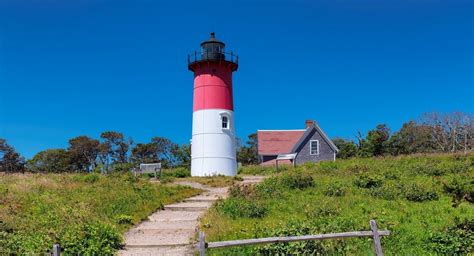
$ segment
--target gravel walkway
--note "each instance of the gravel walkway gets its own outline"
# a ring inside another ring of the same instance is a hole
[[[199,217],[203,215],[212,204],[218,199],[227,197],[228,187],[214,188],[204,186],[198,183],[190,182],[178,182],[177,184],[189,186],[202,189],[207,190],[199,195],[188,198],[181,202],[164,206],[164,210],[160,210],[149,216],[147,221],[142,222],[128,231],[125,235],[125,248],[119,252],[119,255],[126,256],[165,255],[194,255],[194,241],[199,221]],[[249,184],[261,182],[264,177],[258,176],[244,176],[240,184]]]

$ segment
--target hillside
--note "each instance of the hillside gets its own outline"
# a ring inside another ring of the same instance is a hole
[[[152,183],[145,179],[137,179],[131,175],[121,174],[104,176],[96,174],[23,174],[5,175],[0,173],[0,255],[19,254],[42,254],[51,249],[54,243],[60,243],[67,254],[72,255],[80,254],[85,255],[112,254],[120,247],[123,240],[122,235],[130,226],[143,220],[150,214],[164,205],[197,194],[199,190],[181,186],[163,185]]]
[[[201,222],[201,226],[209,241],[218,241],[249,238],[311,234],[364,230],[369,230],[369,219],[375,219],[380,229],[388,229],[393,233],[381,240],[386,255],[466,254],[473,250],[474,236],[473,229],[474,223],[474,156],[450,155],[419,155],[391,158],[376,158],[341,160],[304,165],[296,168],[288,168],[278,173],[273,169],[255,166],[242,168],[241,173],[270,175],[264,182],[254,187],[232,187],[231,197],[217,203]],[[321,242],[308,242],[267,245],[256,247],[240,247],[210,250],[210,254],[271,254],[308,254],[312,253],[353,255],[372,254],[372,243],[370,239],[355,238],[344,240],[328,240]]]

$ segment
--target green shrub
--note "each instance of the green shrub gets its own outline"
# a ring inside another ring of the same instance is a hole
[[[370,175],[365,173],[357,176],[356,177],[354,181],[354,183],[357,187],[362,188],[369,188],[380,187],[383,183],[382,177],[381,177],[377,175]]]
[[[136,183],[140,181],[140,178],[138,176],[131,172],[127,172],[123,173],[114,173],[109,176],[116,177],[117,177],[121,179],[126,182],[131,184]]]
[[[413,174],[417,175],[424,174],[422,175],[433,176],[441,176],[445,174],[446,174],[446,169],[441,166],[437,165],[429,164],[423,164],[419,163],[419,164],[413,166],[412,169]]]
[[[469,163],[465,161],[453,161],[451,162],[445,161],[438,163],[431,163],[427,164],[419,163],[413,167],[412,171],[416,174],[423,174],[429,176],[442,176],[448,174],[457,174],[464,173],[469,170]]]
[[[403,186],[398,184],[392,183],[385,183],[380,187],[374,187],[370,189],[370,195],[374,197],[383,199],[388,200],[394,200],[400,197],[403,192]]]
[[[298,166],[299,167],[303,167],[303,169],[308,170],[313,170],[317,168],[318,164],[319,163],[313,162],[307,162],[303,164]],[[319,164],[323,163],[325,162],[321,162]]]
[[[165,176],[160,178],[160,183],[164,184],[173,182],[175,179],[174,177],[170,176]]]
[[[280,196],[282,192],[286,189],[296,189],[303,190],[314,186],[314,180],[310,173],[297,170],[290,170],[266,179],[262,182],[256,185],[254,193],[255,193],[257,197],[266,198],[270,198]]]
[[[346,167],[344,171],[350,173],[360,173],[365,172],[371,169],[369,166],[370,165],[365,164],[355,163],[356,164],[352,164],[347,167]]]
[[[0,230],[0,255],[12,255],[15,253],[11,249],[12,246],[8,244],[11,242],[10,233]]]
[[[461,177],[455,176],[448,181],[443,184],[443,190],[452,196],[453,206],[457,206],[464,200],[471,203],[474,203],[474,178],[472,177],[463,176]]]
[[[314,180],[312,176],[309,173],[295,170],[296,171],[289,171],[287,172],[282,174],[279,178],[281,185],[286,187],[290,189],[298,189],[302,190],[314,186]]]
[[[113,255],[116,250],[120,249],[122,241],[122,235],[112,226],[98,222],[85,224],[70,228],[61,239],[61,245],[66,255]]]
[[[426,187],[419,185],[415,183],[413,183],[404,188],[404,195],[407,200],[417,202],[421,202],[425,201],[436,200],[438,199],[438,195],[435,191],[427,189]]]
[[[328,172],[337,171],[338,167],[336,162],[332,161],[323,161],[318,163],[319,165],[320,170],[325,171],[330,171]],[[308,165],[309,168],[312,165]]]
[[[265,216],[268,212],[268,208],[262,203],[258,201],[239,197],[231,197],[226,200],[221,200],[216,203],[216,207],[217,211],[222,213],[233,219],[241,217],[250,218],[261,218]]]
[[[398,174],[393,171],[387,171],[383,173],[383,177],[386,179],[391,180],[398,180],[400,178]]]
[[[17,231],[12,232],[8,233],[9,232],[0,231],[0,255],[33,255],[38,254],[35,252],[47,252],[42,249],[49,247],[50,244],[53,244],[53,240],[45,234],[40,233],[36,233],[32,235]]]
[[[328,253],[322,245],[320,241],[306,241],[304,242],[276,243],[270,244],[263,246],[255,248],[254,254],[263,255],[325,255]],[[273,237],[296,236],[306,235],[316,233],[313,225],[309,222],[305,222],[301,221],[292,220],[281,225],[277,228],[269,231],[262,231],[266,237]]]
[[[257,197],[255,185],[251,184],[239,185],[241,184],[233,184],[229,189],[229,196],[232,197],[251,198],[253,198]]]
[[[268,213],[268,208],[261,202],[259,193],[258,193],[255,185],[251,184],[247,184],[245,185],[232,185],[229,189],[229,197],[227,200],[219,201],[216,205],[217,210],[234,219],[239,217],[258,218],[264,217]]]
[[[279,181],[278,177],[271,177],[266,179],[262,182],[256,185],[255,190],[256,193],[259,197],[264,198],[268,198],[277,197],[281,195],[282,188]]]
[[[131,172],[132,169],[136,167],[137,167],[137,165],[132,163],[116,163],[111,166],[112,168],[111,172],[114,173],[124,173]]]
[[[309,219],[310,219],[325,217],[339,216],[341,210],[335,202],[320,202],[319,204],[314,206],[310,206],[305,209],[305,216]]]
[[[454,226],[448,227],[441,231],[430,234],[428,241],[428,247],[435,252],[441,255],[466,255],[472,253],[474,242],[474,219],[466,220],[460,222],[456,218],[455,222],[456,222]]]
[[[126,224],[130,225],[133,224],[133,218],[131,216],[122,214],[115,217],[115,219],[117,224]]]
[[[8,224],[4,222],[0,219],[0,232],[13,232],[13,230]]]
[[[278,172],[279,172],[282,170],[281,168],[277,171],[275,167],[273,166],[252,165],[247,165],[249,166],[244,166],[239,169],[238,172],[240,174],[260,175],[272,174]]]
[[[163,171],[162,176],[169,176],[173,177],[178,178],[190,177],[191,175],[190,170],[187,168],[183,167],[179,167],[169,170]]]
[[[460,159],[460,160],[449,162],[443,162],[442,167],[443,168],[445,169],[447,173],[458,174],[465,173],[470,170],[470,166],[473,164],[468,162],[470,161],[464,161]]]
[[[90,173],[88,174],[78,174],[74,176],[73,180],[75,181],[89,183],[94,183],[98,181],[100,179],[101,175],[96,173]]]
[[[336,181],[336,182],[331,183],[326,186],[323,192],[325,196],[343,196],[345,193],[345,189],[343,185],[339,182]]]
[[[84,182],[93,183],[97,182],[100,178],[100,174],[95,173],[91,173],[86,175],[85,175],[83,180]]]

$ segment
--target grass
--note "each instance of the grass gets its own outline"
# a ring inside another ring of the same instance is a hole
[[[461,255],[473,250],[474,236],[472,225],[474,218],[474,206],[472,202],[474,179],[474,155],[465,156],[455,155],[419,155],[399,157],[340,160],[300,166],[294,169],[289,167],[276,174],[274,168],[256,167],[245,168],[239,173],[259,175],[269,175],[265,181],[255,187],[233,187],[229,198],[216,204],[201,220],[201,228],[206,234],[206,239],[210,241],[218,241],[275,236],[282,236],[369,230],[369,219],[375,219],[380,229],[389,229],[393,234],[382,239],[383,248],[386,255],[413,255],[454,254]],[[254,246],[248,246],[210,250],[210,255],[245,255],[304,254],[373,255],[371,238],[353,238],[344,240],[327,240],[320,242],[303,242]],[[456,189],[445,189],[454,185],[453,180],[464,182],[462,187],[456,185]],[[455,225],[469,228],[452,231]],[[468,224],[458,224],[464,220],[469,220]]]
[[[113,254],[120,246],[122,242],[122,234],[133,225],[143,220],[150,214],[165,205],[199,193],[199,190],[181,186],[153,184],[146,179],[139,179],[127,174],[108,176],[103,176],[96,174],[24,174],[10,175],[0,174],[0,254],[42,254],[51,249],[54,243],[59,243],[66,250],[66,254],[80,254],[84,255]]]

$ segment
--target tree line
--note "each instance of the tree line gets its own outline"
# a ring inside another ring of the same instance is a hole
[[[66,149],[49,149],[39,152],[32,158],[26,161],[11,145],[7,144],[6,140],[0,138],[0,171],[7,172],[22,172],[26,171],[43,173],[48,172],[90,172],[94,171],[102,173],[107,173],[117,171],[125,171],[138,166],[141,163],[150,163],[161,162],[164,168],[181,167],[190,167],[190,145],[179,145],[164,137],[153,137],[149,143],[139,143],[135,144],[131,138],[126,138],[121,132],[109,131],[100,134],[100,138],[96,139],[86,136],[80,136],[70,139]]]
[[[449,153],[461,152],[468,153],[473,150],[474,142],[474,115],[458,112],[444,114],[438,113],[432,113],[424,114],[417,121],[412,120],[403,124],[399,130],[393,133],[386,124],[380,124],[368,132],[365,136],[359,131],[356,136],[356,141],[337,138],[332,140],[339,149],[338,158],[362,157],[366,157],[390,155],[394,156],[419,153]]]
[[[102,132],[97,140],[87,136],[80,136],[70,139],[67,149],[48,149],[40,152],[27,161],[10,145],[5,140],[0,138],[0,172],[22,172],[26,171],[37,172],[89,172],[94,171],[104,173],[119,171],[127,171],[136,167],[141,163],[148,163],[161,162],[164,168],[182,167],[189,168],[191,160],[191,149],[189,144],[179,145],[164,137],[154,137],[147,143],[135,143],[131,138],[127,138],[121,133],[113,131]],[[332,140],[339,149],[338,158],[365,157],[422,153],[451,152],[472,152],[474,144],[474,117],[470,114],[455,112],[446,114],[433,113],[426,114],[417,120],[404,123],[400,129],[393,133],[387,125],[383,124],[378,125],[364,136],[361,132],[356,133],[355,140],[336,138]],[[249,135],[245,143],[238,140],[237,161],[244,165],[258,164],[259,160],[257,148],[257,135],[254,133]]]
[[[355,140],[349,139],[337,138],[333,139],[334,144],[338,147],[339,151],[337,155],[338,158],[365,157],[369,157],[389,155],[394,156],[421,153],[449,153],[462,152],[467,153],[472,152],[474,145],[474,115],[459,112],[447,113],[434,113],[423,114],[417,121],[411,120],[403,124],[401,128],[396,132],[392,133],[390,128],[385,124],[379,124],[373,129],[369,131],[364,135],[359,131],[355,136]],[[257,144],[257,134],[254,133],[248,136],[248,140],[245,145],[241,146],[237,154],[238,161],[244,165],[249,164],[259,164]]]

